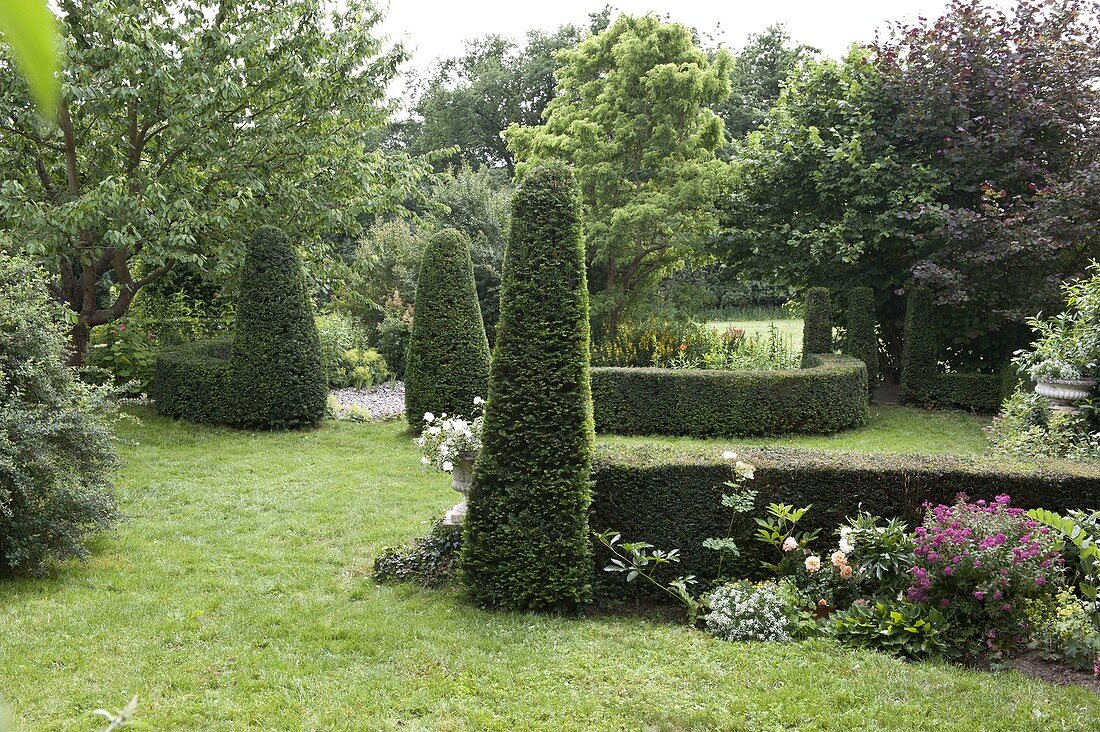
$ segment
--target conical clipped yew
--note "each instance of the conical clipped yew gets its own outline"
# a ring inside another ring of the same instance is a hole
[[[300,258],[286,235],[274,227],[262,227],[255,232],[243,268],[235,333],[231,355],[231,370],[237,403],[233,420],[238,426],[265,429],[299,428],[318,424],[323,417],[327,395],[319,338],[307,292]]]
[[[407,421],[414,427],[420,427],[425,412],[470,415],[474,408],[474,397],[487,397],[490,354],[475,284],[469,239],[456,229],[444,229],[433,236],[424,252],[420,270],[405,375],[405,401]]]
[[[501,608],[571,610],[590,600],[593,564],[587,518],[590,501],[589,483],[594,441],[589,365],[589,307],[584,265],[579,193],[571,171],[561,164],[548,164],[530,169],[512,198],[512,227],[502,274],[500,321],[492,363],[482,451],[477,462],[464,539],[462,563],[465,579],[478,603]]]
[[[903,335],[904,340],[901,361],[901,374],[899,398],[903,403],[918,404],[928,403],[935,400],[935,383],[939,373],[938,346],[933,324],[933,304],[931,294],[923,288],[910,289],[906,301],[906,311]]]
[[[807,365],[809,356],[813,354],[825,354],[832,353],[832,315],[829,290],[823,287],[810,287],[807,291],[805,303],[803,342],[803,365]]]
[[[878,340],[874,293],[871,287],[853,287],[848,294],[846,312],[846,350],[848,354],[863,361],[867,368],[868,384],[871,389],[877,384],[879,375]]]

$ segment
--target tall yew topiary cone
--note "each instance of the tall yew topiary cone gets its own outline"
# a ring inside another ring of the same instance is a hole
[[[254,234],[243,268],[235,332],[230,363],[236,401],[234,420],[236,426],[265,429],[286,429],[313,426],[323,418],[327,395],[327,386],[322,364],[319,338],[307,292],[300,258],[286,235],[274,227],[261,227]]]
[[[593,564],[587,519],[594,436],[589,371],[589,314],[580,220],[579,192],[570,169],[560,164],[534,166],[524,177],[512,199],[512,227],[502,274],[500,322],[492,362],[482,450],[477,462],[463,545],[462,568],[474,598],[483,605],[512,609],[572,610],[590,599]]]
[[[406,419],[414,429],[423,425],[422,417],[426,412],[471,415],[474,409],[473,398],[487,396],[490,354],[475,284],[469,239],[456,229],[444,229],[433,236],[424,252],[418,282],[405,376]]]
[[[849,290],[846,311],[846,350],[848,354],[863,361],[867,367],[868,385],[871,390],[877,385],[879,376],[878,340],[874,293],[871,287],[854,287]]]
[[[807,291],[805,303],[803,342],[803,365],[807,366],[809,355],[814,354],[825,354],[832,353],[832,309],[829,290],[822,287],[810,287]]]
[[[901,373],[899,398],[902,403],[923,404],[934,401],[936,380],[939,373],[938,350],[933,321],[933,301],[930,293],[923,288],[917,287],[910,290],[907,296],[903,336],[904,340],[901,361]]]

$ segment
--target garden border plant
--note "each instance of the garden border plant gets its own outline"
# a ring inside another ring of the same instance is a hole
[[[1001,458],[830,453],[788,448],[750,448],[739,451],[742,459],[756,466],[753,483],[758,511],[771,502],[813,506],[800,525],[800,529],[831,531],[860,510],[888,518],[899,518],[914,526],[921,518],[925,502],[952,504],[958,492],[986,500],[1007,492],[1018,506],[1059,511],[1100,504],[1100,468],[1066,462],[1012,463]],[[734,466],[711,450],[648,446],[601,448],[593,470],[593,531],[612,529],[623,536],[645,541],[664,549],[679,548],[680,560],[672,573],[658,574],[666,582],[681,574],[696,576],[702,584],[717,578],[721,554],[703,546],[707,540],[717,536],[731,536],[740,548],[739,556],[724,558],[723,577],[759,577],[761,564],[770,560],[769,548],[751,539],[758,526],[748,513],[738,513],[722,503],[728,481],[735,477]],[[597,572],[600,594],[619,596],[625,591],[622,583]],[[606,553],[597,557],[598,568],[607,563]]]

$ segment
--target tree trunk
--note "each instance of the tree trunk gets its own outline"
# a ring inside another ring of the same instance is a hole
[[[72,367],[79,367],[83,366],[90,337],[90,328],[81,318],[73,326],[70,333],[70,351],[68,357],[68,365]]]

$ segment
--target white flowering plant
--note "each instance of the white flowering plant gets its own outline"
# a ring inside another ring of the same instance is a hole
[[[793,640],[793,625],[791,615],[794,610],[789,590],[775,581],[769,581],[757,584],[746,581],[738,581],[721,586],[710,595],[708,603],[710,610],[704,617],[707,632],[723,640],[731,642],[744,641],[788,642]]]
[[[472,464],[480,450],[482,445],[484,399],[475,396],[472,406],[473,419],[469,419],[459,415],[449,415],[445,413],[437,416],[430,412],[424,414],[425,425],[421,435],[416,441],[422,455],[421,463],[449,473],[454,470],[456,463]]]
[[[730,492],[724,492],[721,501],[722,505],[731,510],[729,526],[724,537],[714,537],[706,539],[703,543],[704,547],[720,552],[718,576],[722,577],[723,564],[726,557],[735,558],[741,555],[740,549],[732,535],[737,515],[752,511],[757,497],[757,491],[744,488],[746,482],[755,479],[755,465],[740,460],[735,452],[727,450],[722,453],[722,459],[732,465],[733,477],[723,484]]]

